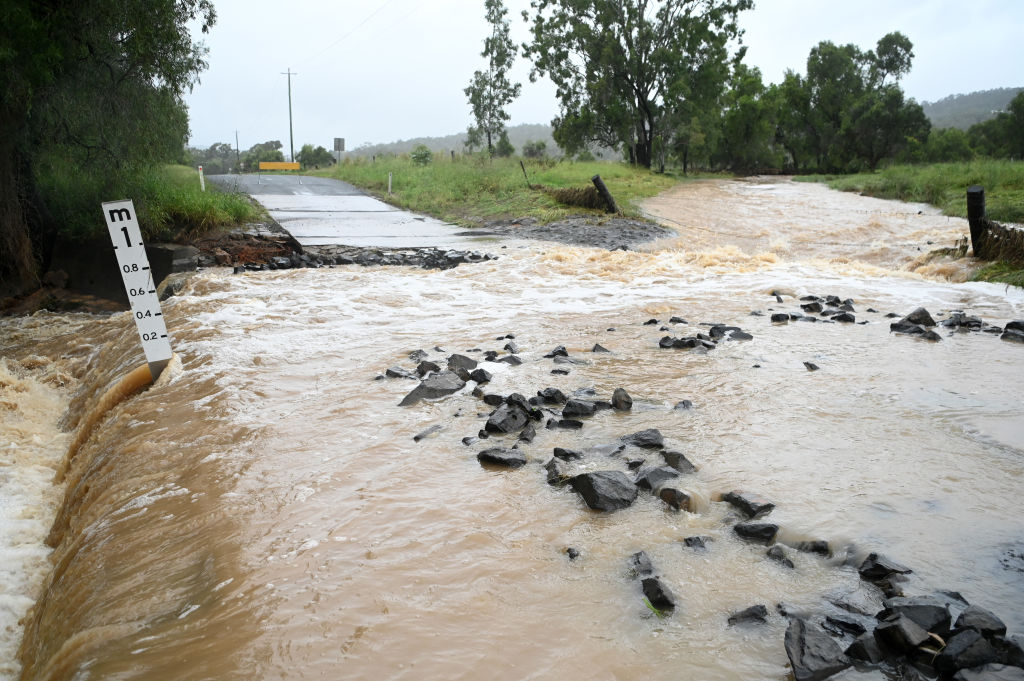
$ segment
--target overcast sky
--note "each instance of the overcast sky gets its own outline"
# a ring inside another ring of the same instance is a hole
[[[234,144],[236,131],[242,149],[270,139],[280,140],[289,156],[288,69],[297,74],[291,80],[295,151],[305,142],[332,148],[333,137],[345,137],[347,150],[365,144],[462,132],[472,121],[464,90],[475,70],[485,68],[480,52],[488,29],[481,0],[213,0],[219,19],[210,34],[196,36],[209,46],[209,68],[186,100],[191,114],[191,146],[206,147],[218,141]],[[739,15],[748,51],[746,62],[760,68],[766,82],[780,82],[787,68],[803,73],[809,49],[824,40],[871,49],[882,35],[897,30],[907,35],[914,45],[913,71],[901,82],[906,93],[919,101],[934,101],[950,94],[1024,85],[1024,0],[755,0],[755,9]],[[528,65],[520,59],[512,76],[523,84],[522,96],[509,106],[510,124],[548,123],[558,111],[552,84],[528,82]],[[506,0],[514,39],[518,44],[527,38],[527,28],[520,15],[530,0]]]

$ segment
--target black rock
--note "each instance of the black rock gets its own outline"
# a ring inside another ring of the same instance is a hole
[[[491,413],[485,426],[485,430],[489,432],[504,433],[511,433],[520,430],[525,427],[530,418],[527,412],[517,405],[511,405],[507,403],[499,406],[495,411]]]
[[[610,351],[606,348],[599,344],[595,344],[591,351],[595,353],[609,353]]]
[[[681,490],[669,487],[663,487],[658,494],[659,498],[667,504],[674,510],[689,510],[690,502],[690,496]]]
[[[634,578],[639,578],[654,575],[654,567],[648,555],[642,550],[631,555],[628,562],[630,576]]]
[[[672,450],[662,450],[661,454],[667,464],[681,473],[688,474],[692,473],[696,471],[696,467],[687,459],[683,453]]]
[[[803,363],[806,369],[811,372],[819,370],[819,366],[811,362],[804,361]]]
[[[596,412],[597,408],[594,402],[574,399],[568,399],[562,410],[562,415],[567,418],[592,416]]]
[[[582,429],[584,424],[581,421],[573,419],[559,419],[556,424],[558,428],[574,430]]]
[[[1024,343],[1024,331],[1010,329],[1006,329],[1000,337],[1001,340],[1018,343]]]
[[[880,623],[874,631],[874,636],[881,646],[905,654],[912,652],[930,638],[927,631],[905,615],[897,615],[890,620]]]
[[[903,320],[890,324],[890,331],[896,333],[912,335],[924,335],[927,331],[922,325],[910,323]]]
[[[563,357],[568,357],[568,352],[564,346],[560,345],[555,348],[549,353],[543,356],[546,358]]]
[[[790,661],[795,681],[820,681],[849,667],[850,663],[836,642],[832,639],[820,628],[805,619],[795,618],[790,622],[785,635],[785,648]]]
[[[524,396],[518,393],[513,393],[506,397],[505,401],[509,406],[518,408],[525,412],[531,419],[538,421],[543,418],[543,412],[530,403]]]
[[[823,308],[820,302],[815,301],[810,303],[802,304],[800,307],[804,312],[815,313],[821,312]]]
[[[628,507],[634,502],[638,494],[638,490],[635,484],[621,471],[606,470],[584,473],[573,477],[570,481],[571,486],[584,500],[591,509],[602,511],[612,511]]]
[[[845,654],[852,659],[871,664],[876,665],[882,662],[885,657],[872,632],[866,632],[856,638],[846,650]]]
[[[729,503],[746,515],[750,519],[758,518],[771,512],[776,507],[773,503],[761,498],[754,494],[738,490],[734,490],[722,495],[722,500]]]
[[[534,424],[530,423],[520,432],[518,439],[523,442],[530,443],[535,439],[537,433]]]
[[[468,372],[473,370],[478,366],[478,362],[472,358],[459,354],[453,354],[448,358],[447,363],[448,369],[454,371],[459,368],[463,369]]]
[[[637,477],[635,481],[637,487],[648,490],[656,490],[667,481],[679,477],[679,472],[675,469],[668,466],[663,466],[642,471]]]
[[[1008,331],[1011,330],[1015,331],[1024,332],[1024,320],[1015,320],[1007,323],[1004,328]]]
[[[526,464],[526,458],[519,450],[503,448],[492,448],[479,452],[477,457],[481,464],[489,464],[513,468],[518,468]]]
[[[994,647],[977,631],[973,629],[966,629],[953,635],[946,641],[946,645],[935,659],[935,666],[941,673],[950,675],[959,670],[977,667],[998,661],[998,654]]]
[[[776,544],[767,550],[766,554],[768,558],[779,563],[788,568],[792,569],[795,567],[793,561],[786,556],[785,551],[780,545]]]
[[[414,362],[420,362],[424,360],[428,357],[428,353],[421,349],[409,352],[408,358]]]
[[[617,443],[611,443],[593,446],[587,449],[586,453],[590,455],[599,456],[614,456],[622,452],[626,447],[624,444],[616,442]]]
[[[485,394],[482,399],[483,402],[488,405],[494,407],[504,404],[505,400],[504,396],[497,394]]]
[[[571,472],[568,466],[562,461],[553,458],[544,466],[546,473],[547,482],[551,485],[561,485],[567,483],[571,478]]]
[[[894,575],[903,575],[911,573],[912,570],[881,555],[873,552],[871,552],[858,569],[859,574],[862,579],[870,582],[874,582],[888,578]]]
[[[997,636],[1004,636],[1006,632],[1006,625],[1000,618],[988,610],[976,605],[971,605],[960,614],[955,623],[957,629],[969,627],[978,630],[984,637],[989,638]]]
[[[825,626],[831,628],[840,635],[847,635],[859,636],[863,634],[867,631],[866,627],[860,622],[846,617],[831,615],[825,617]]]
[[[510,341],[504,345],[503,349],[507,351],[511,354],[518,354],[520,350],[518,345],[514,341]]]
[[[485,383],[489,382],[492,378],[492,374],[484,369],[478,368],[470,372],[470,378],[478,383]]]
[[[827,556],[831,555],[830,547],[828,542],[824,540],[809,540],[799,542],[796,547],[798,551],[817,554],[823,556]]]
[[[420,432],[413,437],[414,441],[418,442],[424,439],[434,433],[438,432],[444,428],[439,424],[435,424]]]
[[[700,536],[691,536],[683,539],[683,544],[689,548],[700,550],[705,550],[707,542],[710,541],[709,538]]]
[[[398,406],[406,406],[414,404],[423,399],[432,399],[442,397],[458,391],[465,387],[466,383],[454,373],[449,371],[445,371],[429,376],[422,380],[420,384],[404,397]]]
[[[643,323],[645,324],[643,325],[657,325],[659,322],[659,320],[652,318]]]
[[[765,605],[758,604],[737,612],[729,616],[728,621],[729,626],[748,624],[762,624],[767,621],[768,611]]]
[[[385,372],[385,376],[391,378],[395,378],[418,379],[417,375],[410,371],[400,367],[390,367]]]
[[[779,526],[771,523],[762,523],[746,522],[735,525],[733,529],[736,534],[742,538],[748,540],[762,543],[767,545],[773,541],[778,531]]]
[[[856,316],[849,312],[840,312],[842,313],[833,316],[830,318],[834,321],[842,323],[856,323]]]
[[[555,446],[553,456],[564,461],[577,460],[583,458],[583,454],[579,451],[558,447]]]
[[[642,589],[647,602],[658,611],[672,611],[675,607],[675,596],[667,586],[657,577],[647,577],[642,580]]]
[[[611,404],[614,409],[621,411],[626,411],[632,409],[633,400],[626,390],[622,388],[616,388],[613,392]]]
[[[523,361],[516,355],[508,355],[498,359],[497,362],[505,363],[514,366],[518,366],[523,364]]]
[[[1001,664],[991,663],[977,667],[958,671],[953,677],[953,681],[1024,681],[1024,669],[1017,666],[1009,666]]]
[[[884,603],[885,607],[876,617],[880,620],[888,620],[900,615],[907,617],[927,632],[932,632],[944,636],[948,633],[951,617],[948,609],[944,603],[930,596],[918,596],[914,597],[898,597],[886,599]]]
[[[566,396],[561,391],[556,388],[547,388],[538,392],[538,396],[541,397],[546,404],[564,404],[567,400]]]
[[[674,410],[688,410],[693,408],[693,403],[689,400],[683,400],[679,402],[674,406]]]
[[[570,561],[576,560],[581,554],[579,550],[573,547],[568,547],[565,551]]]
[[[773,324],[788,324],[791,316],[787,313],[773,313],[770,319]]]
[[[997,638],[990,640],[996,650],[999,657],[998,661],[1002,664],[1024,668],[1024,638],[1018,635],[1014,635],[1006,638]]]
[[[428,374],[442,371],[441,367],[436,363],[426,360],[422,360],[417,366],[417,373],[422,377]]]
[[[931,327],[936,325],[934,320],[925,308],[919,307],[909,314],[902,318],[902,322],[919,325],[927,327]]]
[[[470,436],[462,438],[461,442],[467,446],[471,445],[478,441],[478,438]]]
[[[659,430],[651,428],[628,435],[622,437],[621,439],[624,443],[646,449],[660,449],[664,447],[664,439]]]

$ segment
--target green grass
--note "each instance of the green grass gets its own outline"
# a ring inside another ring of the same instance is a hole
[[[798,176],[797,180],[826,182],[830,187],[845,191],[853,191],[876,197],[926,203],[939,207],[946,216],[966,217],[966,189],[973,184],[985,187],[987,216],[997,222],[1024,223],[1024,163],[998,160],[980,160],[968,162],[893,166],[876,172],[841,176],[829,175]]]
[[[571,215],[586,214],[603,215],[601,211],[561,205],[539,189],[529,189],[518,159],[488,159],[478,156],[459,156],[454,160],[438,156],[430,165],[418,166],[407,158],[358,159],[347,161],[336,167],[312,172],[317,175],[340,179],[351,183],[402,208],[431,215],[446,221],[467,225],[477,224],[480,219],[491,220],[531,217],[543,222],[550,222]],[[530,184],[556,188],[589,186],[593,175],[601,175],[624,215],[640,216],[633,202],[657,194],[676,184],[678,179],[621,163],[525,161]],[[387,196],[388,172],[392,173],[392,196]]]
[[[997,283],[1003,283],[1019,287],[1024,287],[1024,270],[1017,265],[1004,262],[997,262],[986,266],[975,272],[971,279],[974,281],[983,281]]]
[[[38,177],[38,186],[55,221],[59,224],[62,236],[75,240],[103,236],[107,231],[99,208],[102,202],[130,198],[135,204],[144,237],[148,240],[183,241],[195,238],[214,229],[242,224],[259,218],[263,212],[244,194],[223,192],[208,183],[205,192],[201,192],[197,170],[185,166],[165,165],[118,176],[82,172],[68,162],[53,160],[44,165]]]

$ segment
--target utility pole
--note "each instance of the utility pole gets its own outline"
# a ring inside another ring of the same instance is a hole
[[[235,169],[236,173],[240,173],[240,154],[238,136],[238,132],[236,129],[235,133],[236,139],[236,164]]]
[[[290,148],[290,160],[294,163],[294,144],[293,137],[292,114],[291,89],[291,76],[299,74],[290,71],[290,66],[287,71],[280,74],[288,76],[288,94],[289,116]]]

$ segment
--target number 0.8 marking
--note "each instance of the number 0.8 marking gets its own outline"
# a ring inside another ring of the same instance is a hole
[[[122,270],[126,273],[139,271],[139,265],[136,263],[129,264],[131,265],[126,264],[122,266]]]

